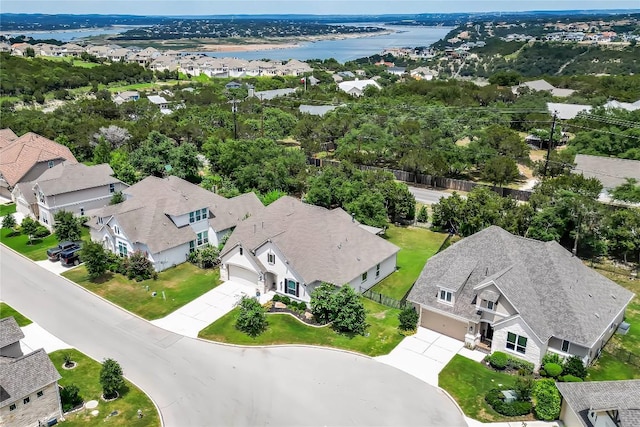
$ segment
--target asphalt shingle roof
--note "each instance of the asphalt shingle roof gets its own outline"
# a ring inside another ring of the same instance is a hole
[[[575,165],[574,173],[580,173],[587,178],[596,178],[602,183],[604,188],[611,189],[616,187],[626,182],[625,178],[634,178],[640,181],[640,161],[579,154],[575,158]]]
[[[585,427],[593,427],[588,418],[589,409],[600,410],[618,410],[620,421],[620,427],[635,427],[640,426],[640,380],[625,380],[621,381],[568,382],[556,383],[557,387],[566,403],[571,407]]]
[[[44,171],[35,182],[43,193],[48,196],[55,195],[97,187],[105,186],[112,183],[120,183],[122,182],[113,176],[113,171],[109,164],[102,164],[89,166],[79,163],[68,164],[64,162]]]
[[[8,405],[30,394],[35,392],[60,379],[61,377],[46,353],[42,348],[31,353],[15,359],[10,359],[4,358],[0,364],[0,408]]]
[[[24,334],[14,318],[15,317],[6,317],[1,319],[0,320],[0,348],[2,348],[15,343],[24,338]]]
[[[589,268],[556,242],[543,242],[513,235],[497,226],[491,226],[454,244],[442,252],[429,259],[409,295],[407,300],[454,314],[473,321],[477,320],[475,305],[471,303],[481,289],[473,289],[478,286],[492,281],[541,340],[546,341],[552,336],[589,347],[610,327],[615,318],[633,297],[632,293]],[[449,306],[438,302],[437,295],[440,286],[456,292],[454,306]]]

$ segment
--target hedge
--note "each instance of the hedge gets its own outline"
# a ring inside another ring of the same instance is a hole
[[[561,406],[561,400],[559,392],[556,387],[553,379],[539,379],[534,386],[532,393],[532,397],[535,403],[534,410],[534,415],[539,419],[547,421],[551,421],[559,418]]]
[[[525,375],[530,375],[534,372],[534,367],[533,363],[524,360],[516,357],[513,357],[503,352],[497,351],[488,356],[488,360],[489,364],[496,369],[502,370],[507,368],[511,369],[518,370],[520,374]]]

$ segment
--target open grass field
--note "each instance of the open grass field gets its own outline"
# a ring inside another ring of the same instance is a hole
[[[218,269],[212,270],[203,270],[189,263],[184,263],[159,273],[158,280],[147,280],[138,282],[129,279],[122,275],[108,272],[102,278],[95,282],[89,280],[86,268],[82,265],[66,272],[62,275],[119,306],[148,320],[154,320],[165,316],[217,286],[220,282]],[[154,291],[158,294],[154,297],[151,295]]]
[[[0,306],[0,318],[3,318],[13,316],[17,323],[19,327],[23,327],[28,325],[32,323],[32,321],[17,311],[7,304],[1,301]]]

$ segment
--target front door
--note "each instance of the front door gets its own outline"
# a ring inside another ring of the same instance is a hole
[[[494,333],[493,327],[489,324],[488,323],[486,327],[485,338],[489,341],[491,341],[493,337],[493,331]]]

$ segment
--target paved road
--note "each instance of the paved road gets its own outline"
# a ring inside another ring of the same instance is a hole
[[[258,425],[376,425],[467,426],[461,413],[442,391],[396,369],[367,358],[328,349],[293,347],[251,349],[219,345],[181,336],[164,330],[114,307],[58,276],[37,266],[0,245],[0,298],[66,342],[98,360],[111,357],[120,362],[127,377],[147,391],[159,406],[167,426]]]
[[[420,187],[416,187],[409,185],[408,187],[410,192],[415,196],[416,201],[425,204],[433,204],[438,203],[441,198],[445,198],[451,196],[451,193],[446,192],[442,190],[436,190],[428,189]]]

